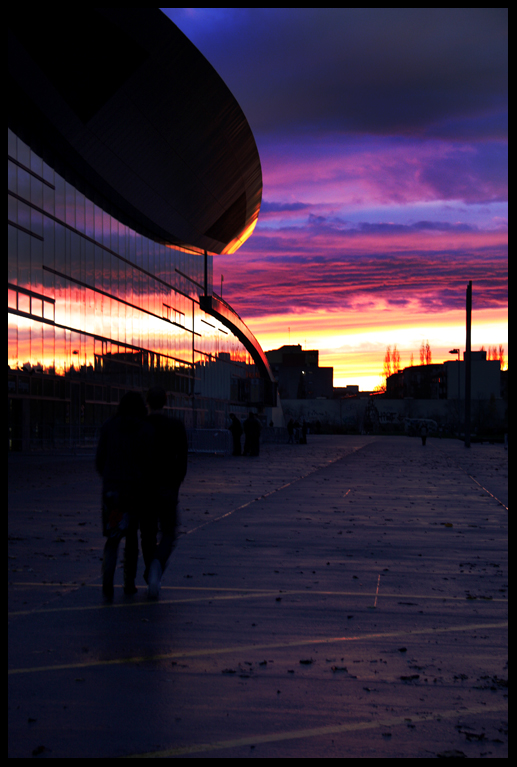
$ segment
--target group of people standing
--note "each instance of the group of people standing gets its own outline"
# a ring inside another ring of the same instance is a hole
[[[125,538],[124,576],[124,593],[130,595],[136,593],[135,579],[137,570],[139,528],[149,598],[154,599],[158,597],[162,576],[174,545],[177,516],[178,493],[187,471],[188,442],[185,427],[178,419],[168,418],[163,409],[166,403],[166,392],[159,388],[151,388],[147,396],[148,412],[142,396],[136,392],[129,392],[122,397],[116,415],[102,427],[96,455],[96,467],[102,478],[102,513],[103,533],[106,538],[102,566],[102,587],[105,600],[112,601],[114,592],[114,577],[120,541]]]
[[[242,455],[249,456],[259,456],[260,442],[261,424],[253,412],[250,412],[242,425],[237,417],[234,413],[230,413],[230,424],[229,429],[232,435],[233,445],[233,455],[238,456]],[[245,438],[244,447],[241,451],[241,437],[244,432]]]

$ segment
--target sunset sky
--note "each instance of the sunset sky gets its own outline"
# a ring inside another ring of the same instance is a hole
[[[398,345],[402,367],[409,364],[412,351],[418,365],[421,341],[429,340],[434,362],[453,359],[448,349],[465,347],[465,292],[469,280],[473,281],[473,349],[502,344],[507,352],[507,9],[221,9],[163,9],[215,67],[241,105],[255,136],[263,169],[263,202],[255,233],[236,254],[214,257],[214,288],[219,293],[221,273],[224,277],[223,296],[245,321],[266,351],[289,343],[320,349],[320,365],[334,366],[334,385],[359,384],[362,390],[379,385],[386,345]]]

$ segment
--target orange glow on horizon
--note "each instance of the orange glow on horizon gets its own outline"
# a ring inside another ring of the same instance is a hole
[[[300,344],[303,349],[319,349],[319,366],[334,368],[334,386],[359,385],[361,391],[372,390],[381,383],[384,357],[388,345],[392,348],[396,344],[400,355],[402,368],[411,365],[411,353],[415,365],[420,364],[419,351],[422,341],[430,341],[433,362],[440,363],[457,357],[448,353],[451,348],[460,348],[462,356],[465,345],[465,313],[460,310],[445,312],[431,319],[428,314],[411,313],[385,309],[385,323],[380,324],[378,320],[381,315],[378,311],[359,313],[318,312],[251,318],[245,320],[265,351],[288,345]],[[506,310],[490,310],[478,310],[473,314],[472,337],[473,349],[502,344],[505,350],[506,368],[508,361],[508,331]]]

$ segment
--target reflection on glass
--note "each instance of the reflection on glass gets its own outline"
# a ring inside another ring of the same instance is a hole
[[[179,395],[228,401],[237,391],[235,380],[257,376],[252,360],[242,344],[223,325],[200,309],[198,296],[204,292],[204,256],[202,251],[155,242],[114,219],[41,161],[29,147],[9,132],[11,156],[36,173],[39,178],[10,161],[9,166],[9,187],[18,197],[9,196],[9,309],[8,358],[11,371],[44,373],[56,376],[80,376],[86,383],[94,377],[98,384],[125,387],[145,387],[154,382]],[[208,293],[212,285],[213,256],[208,254]],[[239,236],[239,242],[251,234],[255,221]]]

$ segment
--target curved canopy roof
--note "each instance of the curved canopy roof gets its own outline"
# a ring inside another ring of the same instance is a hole
[[[79,189],[131,226],[167,242],[217,253],[234,252],[252,232],[261,206],[262,176],[258,151],[247,120],[231,92],[201,53],[161,11],[151,8],[100,9],[57,7],[27,10],[21,7],[9,13],[9,126]]]

